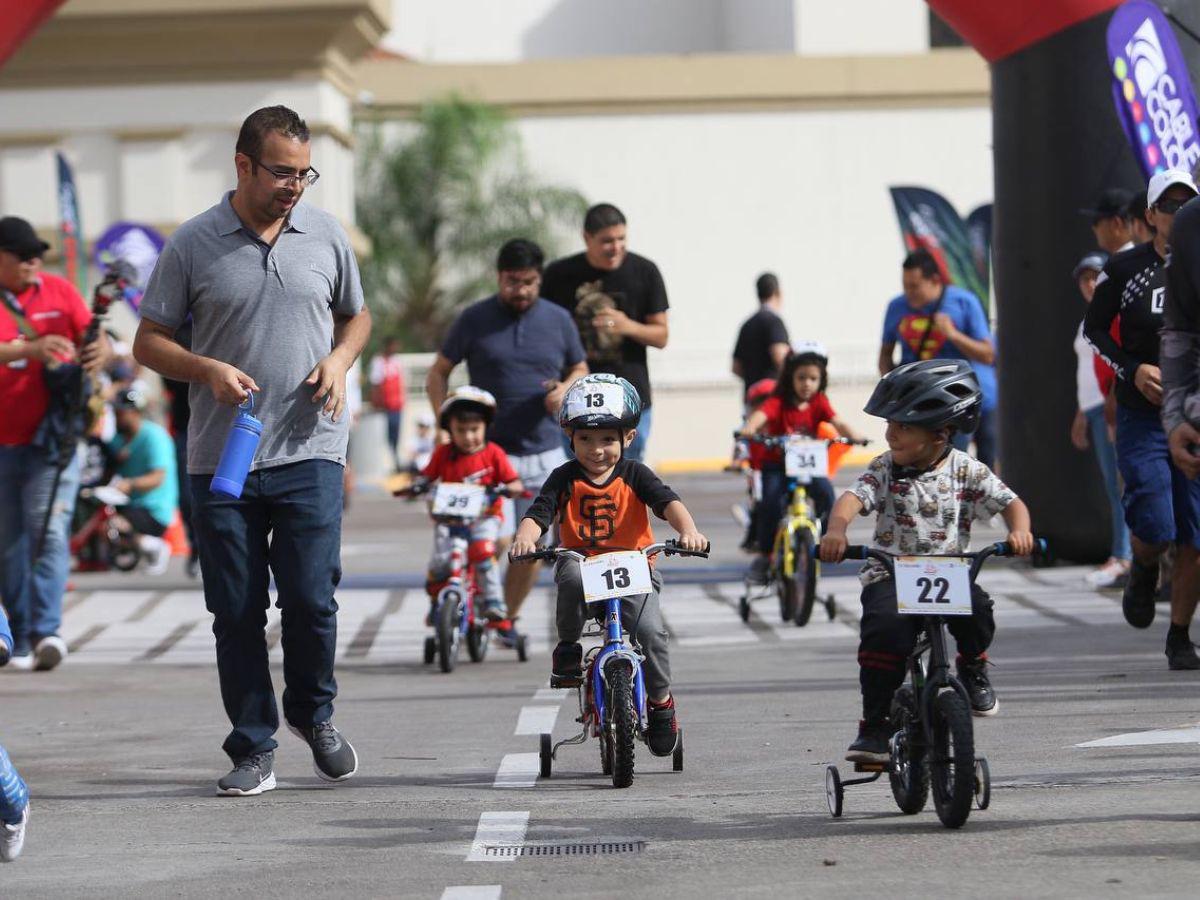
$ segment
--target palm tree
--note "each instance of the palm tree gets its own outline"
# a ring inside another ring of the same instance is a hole
[[[362,268],[363,285],[375,318],[377,339],[396,335],[409,350],[436,349],[449,322],[463,305],[495,290],[494,258],[503,241],[518,236],[536,240],[551,256],[563,231],[578,229],[587,203],[574,189],[540,183],[530,174],[516,128],[499,109],[453,96],[424,105],[413,121],[387,131],[379,124],[362,126],[360,191],[357,201],[358,223],[373,244],[373,252]]]

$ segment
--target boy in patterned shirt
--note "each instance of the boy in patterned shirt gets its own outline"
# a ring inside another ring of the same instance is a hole
[[[846,529],[855,514],[876,514],[874,548],[905,555],[955,554],[969,551],[971,522],[1001,514],[1009,530],[1008,541],[1017,555],[1027,555],[1034,549],[1027,506],[985,465],[949,444],[955,432],[973,432],[980,415],[981,393],[970,364],[962,360],[928,360],[903,365],[882,378],[864,411],[888,420],[886,437],[890,450],[873,460],[857,482],[835,504],[820,551],[823,562],[841,561],[847,546]],[[888,742],[894,729],[889,721],[891,698],[905,678],[905,665],[918,637],[919,621],[898,614],[895,583],[883,564],[870,559],[859,574],[862,583],[859,661],[863,711],[858,737],[849,747],[846,760],[869,763],[889,761]],[[957,672],[969,695],[974,715],[995,716],[999,706],[986,672],[987,651],[995,632],[992,601],[983,589],[972,583],[973,615],[951,618],[947,625],[958,644]]]

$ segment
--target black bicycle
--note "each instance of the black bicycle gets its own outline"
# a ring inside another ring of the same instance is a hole
[[[960,615],[970,611],[970,590],[984,562],[990,557],[1013,555],[1009,544],[1000,541],[978,552],[902,558],[876,549],[859,546],[848,546],[845,559],[878,559],[895,578],[897,558],[918,567],[904,589],[898,582],[897,593],[901,612],[921,617],[921,635],[907,663],[909,680],[896,691],[891,706],[891,723],[896,729],[889,743],[890,760],[885,763],[855,763],[855,773],[871,773],[866,777],[843,781],[835,764],[826,769],[826,792],[829,809],[834,818],[842,814],[845,787],[874,782],[886,771],[897,806],[906,814],[918,814],[926,805],[931,788],[938,817],[947,828],[960,828],[969,816],[973,803],[980,811],[989,807],[991,790],[990,773],[986,757],[976,755],[970,700],[965,687],[951,672],[945,627],[950,608],[957,606]],[[955,586],[936,563],[940,560],[962,560],[968,565],[966,583]],[[1044,553],[1047,544],[1039,539],[1034,545]]]

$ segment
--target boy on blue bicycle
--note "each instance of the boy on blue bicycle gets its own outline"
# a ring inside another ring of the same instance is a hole
[[[841,562],[847,546],[846,529],[855,514],[876,514],[873,547],[892,553],[912,555],[954,554],[969,551],[971,523],[1001,514],[1009,530],[1008,541],[1019,556],[1033,552],[1028,508],[988,467],[950,445],[955,432],[972,433],[978,422],[983,396],[968,361],[937,359],[904,364],[882,377],[864,410],[888,421],[886,437],[890,450],[874,459],[852,487],[835,504],[819,551],[823,562]],[[888,762],[892,727],[889,719],[892,696],[904,681],[906,662],[918,638],[919,622],[897,613],[896,584],[882,564],[869,560],[859,574],[862,583],[859,661],[863,711],[858,736],[848,749],[846,760],[867,763]],[[987,652],[995,633],[992,601],[984,590],[972,584],[972,616],[951,618],[947,624],[958,645],[957,670],[976,716],[995,716],[999,706],[986,672]]]
[[[504,486],[512,494],[523,490],[521,482],[505,451],[496,444],[487,440],[486,432],[495,415],[496,401],[490,392],[469,385],[460,388],[447,397],[439,411],[439,426],[450,433],[450,443],[437,446],[430,460],[420,474],[424,479],[477,484],[486,487]],[[497,540],[501,524],[501,505],[498,499],[471,524],[471,538],[468,550],[469,559],[475,564],[479,589],[483,599],[483,615],[494,622],[504,619],[506,614],[498,567],[495,560]],[[434,545],[429,564],[426,588],[433,605],[448,573],[450,555],[450,535],[446,528],[439,525],[435,531]]]
[[[654,543],[647,509],[672,525],[684,550],[703,551],[708,543],[679,497],[644,464],[625,457],[625,450],[634,438],[642,407],[636,389],[624,378],[601,372],[581,378],[570,387],[563,398],[559,422],[570,437],[574,458],[553,471],[518,527],[510,552],[512,558],[537,551],[537,542],[555,520],[560,524],[560,545],[588,556],[619,549],[638,550]],[[668,637],[659,606],[662,577],[652,568],[652,590],[643,603],[622,604],[622,621],[645,655],[648,719],[646,739],[651,752],[659,756],[670,755],[675,749],[679,729],[670,684]],[[556,564],[558,644],[553,653],[552,669],[558,683],[579,683],[583,677],[583,651],[579,641],[586,620],[579,563],[563,558]]]

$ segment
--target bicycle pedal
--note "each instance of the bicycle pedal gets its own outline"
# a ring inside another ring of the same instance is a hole
[[[550,687],[556,689],[575,688],[581,685],[583,681],[582,676],[561,676],[552,674],[550,678]]]
[[[858,773],[877,773],[886,771],[888,768],[888,763],[872,763],[856,762],[854,765],[854,771]]]

